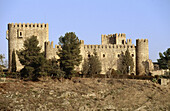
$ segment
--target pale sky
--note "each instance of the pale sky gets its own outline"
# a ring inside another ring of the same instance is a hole
[[[147,38],[149,41],[149,57],[152,61],[156,61],[159,57],[159,52],[164,52],[168,48],[170,48],[170,0],[0,0],[0,54],[5,54],[6,58],[8,54],[8,42],[6,38],[7,23],[49,23],[49,40],[55,42],[53,43],[58,44],[58,38],[66,33],[71,31],[75,32],[79,39],[84,40],[85,44],[101,44],[101,34],[125,33],[127,38],[131,38],[133,43],[136,44],[136,39]]]

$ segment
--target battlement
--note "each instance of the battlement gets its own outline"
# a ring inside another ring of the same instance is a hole
[[[84,44],[84,40],[80,40],[80,43],[83,44]]]
[[[40,23],[33,23],[35,24],[31,23],[21,23],[23,24],[19,23],[9,23],[8,25],[9,29],[10,27],[21,28],[48,28],[48,22],[47,24],[43,23],[42,24]]]
[[[60,49],[61,49],[61,45],[55,45],[55,46],[54,48],[53,41],[51,42],[49,41],[44,43],[47,45],[45,46],[51,49],[53,48],[57,50]]]
[[[141,42],[148,43],[148,39],[136,39],[137,44],[138,43],[143,43]]]
[[[45,43],[46,47],[52,47],[53,49],[53,40],[50,44],[50,41],[46,42]]]
[[[103,35],[102,33],[101,37],[109,38],[110,37],[120,37],[118,38],[122,37],[124,38],[125,36],[126,38],[126,34],[124,33],[118,33],[120,34],[116,33],[115,34],[111,34],[105,35],[107,34]]]
[[[115,45],[84,45],[84,49],[124,49],[131,48],[131,49],[135,48],[134,44],[132,45],[119,45],[113,44]]]
[[[132,39],[127,39],[126,43],[129,45],[133,44],[132,43]]]
[[[62,48],[61,45],[55,45],[55,49],[61,49]]]

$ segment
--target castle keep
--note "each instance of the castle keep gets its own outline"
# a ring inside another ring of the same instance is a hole
[[[122,54],[125,54],[125,51],[128,49],[132,57],[134,62],[134,66],[135,66],[132,73],[137,74],[144,74],[146,69],[144,63],[148,61],[149,59],[148,39],[137,39],[136,42],[136,46],[133,44],[131,39],[126,39],[126,35],[123,33],[118,34],[116,33],[117,34],[101,35],[101,45],[86,45],[84,44],[84,40],[80,40],[81,42],[80,48],[82,57],[83,58],[82,62],[79,67],[75,68],[79,71],[81,71],[83,62],[85,58],[86,59],[91,55],[93,54],[94,50],[96,51],[102,64],[102,74],[106,74],[110,69],[118,69],[120,66],[120,59]],[[61,47],[60,45],[53,45],[53,42],[49,42],[48,31],[48,24],[40,24],[34,23],[36,24],[30,23],[32,24],[26,23],[28,24],[22,23],[24,24],[18,23],[20,24],[14,23],[10,23],[9,25],[8,23],[7,37],[6,37],[8,41],[8,49],[9,59],[8,57],[9,63],[9,71],[11,71],[12,52],[20,49],[23,48],[23,44],[26,39],[32,36],[37,36],[37,38],[39,42],[39,46],[41,46],[41,51],[45,51],[46,59],[59,58],[57,55],[58,50],[62,48]],[[16,54],[16,59],[17,69],[18,71],[22,69],[23,66],[21,65],[17,56]]]

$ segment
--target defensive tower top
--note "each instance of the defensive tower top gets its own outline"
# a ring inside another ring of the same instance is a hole
[[[120,34],[116,33],[115,34],[111,34],[105,35],[107,34],[103,35],[102,33],[101,37],[102,41],[102,45],[109,44],[117,44],[121,45],[122,44],[126,44],[126,34],[124,33],[118,33]],[[130,43],[129,41],[128,43]]]
[[[108,37],[106,38],[113,37],[125,37],[126,39],[126,34],[124,33],[118,33],[120,34],[116,33],[115,34],[111,34],[105,35],[107,34],[103,35],[102,33],[101,37]]]
[[[35,24],[31,23],[9,23],[8,26],[8,28],[14,27],[17,28],[48,28],[48,23],[45,24],[45,23],[40,24],[42,23],[33,23]]]

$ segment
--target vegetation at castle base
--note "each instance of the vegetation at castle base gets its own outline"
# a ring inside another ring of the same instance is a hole
[[[64,77],[65,76],[65,72],[60,69],[58,61],[55,59],[49,59],[51,60],[47,60],[45,65],[43,69],[45,70],[43,70],[41,75],[46,76],[50,76],[50,77],[59,79]]]
[[[82,56],[80,54],[80,41],[76,35],[76,34],[72,32],[69,32],[64,35],[66,36],[61,36],[59,39],[59,44],[61,45],[62,49],[61,51],[60,49],[58,54],[60,58],[60,61],[59,59],[61,69],[65,72],[66,75],[64,76],[67,78],[71,78],[74,73],[76,73],[75,69],[74,71],[76,65],[77,67],[80,63],[82,59]]]
[[[130,54],[129,50],[127,49],[125,53],[125,55],[122,55],[121,66],[119,70],[122,72],[120,73],[127,74],[129,73],[129,66],[130,68],[130,72],[132,72],[134,67],[134,64],[133,59]]]
[[[15,51],[13,49],[12,56],[12,72],[16,72],[16,62]]]
[[[84,60],[84,63],[82,67],[83,67],[82,72],[85,76],[86,77],[93,77],[95,73],[96,74],[100,74],[102,66],[101,68],[101,62],[100,62],[98,57],[97,54],[96,50],[94,50],[93,55],[88,54],[90,57],[89,58]]]
[[[42,53],[40,52],[41,48],[38,45],[39,43],[36,36],[33,36],[28,39],[24,41],[24,49],[22,49],[19,51],[17,51],[17,52],[19,59],[20,63],[25,66],[24,67],[20,72],[21,73],[21,77],[26,78],[28,78],[30,80],[37,80],[40,75],[42,71],[42,67],[43,67],[46,61],[45,56],[44,58],[44,53]]]
[[[8,61],[4,60],[5,59],[5,55],[1,54],[0,55],[0,74],[3,74],[3,68],[6,68],[7,66],[7,62]]]
[[[159,67],[162,69],[170,69],[170,48],[169,48],[164,52],[162,53],[164,54],[160,53],[159,52],[160,59],[157,59],[158,63],[159,63]]]

